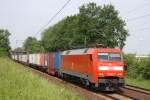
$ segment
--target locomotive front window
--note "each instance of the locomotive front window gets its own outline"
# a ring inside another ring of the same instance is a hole
[[[118,53],[98,53],[98,60],[101,61],[121,61],[121,55]]]
[[[110,53],[110,57],[109,55],[110,61],[121,61],[121,57],[120,54],[116,53]]]
[[[103,61],[109,61],[109,53],[98,53],[98,60]]]

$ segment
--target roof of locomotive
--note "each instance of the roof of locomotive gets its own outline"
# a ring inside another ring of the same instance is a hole
[[[115,52],[113,53],[117,52],[115,53],[120,52],[120,49],[112,48],[85,48],[83,49],[79,49],[69,50],[63,51],[61,55],[79,55],[92,54],[94,52]]]

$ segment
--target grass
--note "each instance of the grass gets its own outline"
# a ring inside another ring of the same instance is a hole
[[[48,82],[47,80],[33,74],[32,73],[31,71],[25,70],[24,70],[23,66],[12,61],[8,58],[6,57],[4,58],[0,57],[0,100],[79,100],[83,99],[75,93],[70,90],[67,90],[65,87],[56,85],[53,83]]]
[[[136,86],[147,89],[150,89],[150,80],[138,79],[127,78],[125,79],[127,84],[131,85]]]

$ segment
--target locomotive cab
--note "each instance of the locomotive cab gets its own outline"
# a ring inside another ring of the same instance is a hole
[[[121,53],[122,52],[118,49],[112,49],[104,48],[106,49],[102,49],[98,50],[97,55],[96,53],[97,57],[97,64],[96,64],[98,68],[97,67],[98,71],[97,72],[98,80],[97,84],[94,85],[105,91],[111,91],[118,90],[120,86],[123,86],[124,84],[124,66],[123,59]]]

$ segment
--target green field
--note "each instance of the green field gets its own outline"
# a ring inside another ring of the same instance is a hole
[[[23,66],[12,61],[8,58],[1,58],[0,56],[0,100],[79,100],[83,99],[83,98],[77,95],[78,94],[71,91],[72,90],[67,90],[65,87],[56,85],[53,83],[48,82],[47,80],[40,77],[36,75],[33,75],[31,71],[25,70],[24,70]]]
[[[136,86],[147,89],[150,89],[150,80],[138,79],[126,78],[125,81],[126,79],[126,84],[127,84],[131,85]]]

